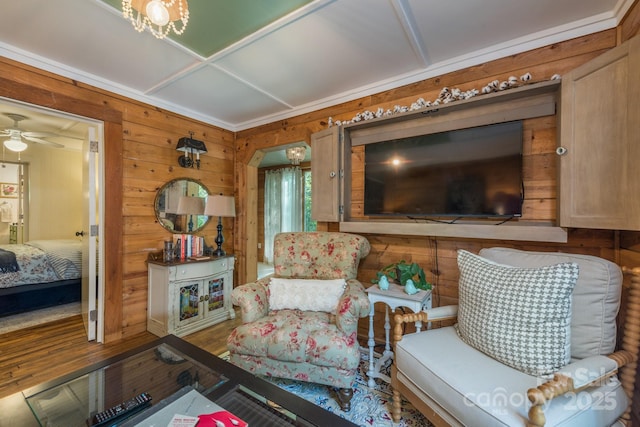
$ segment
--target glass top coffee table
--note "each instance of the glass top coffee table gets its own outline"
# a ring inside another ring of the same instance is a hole
[[[116,426],[145,425],[144,421],[188,391],[194,390],[205,398],[247,422],[251,426],[311,426],[354,427],[354,424],[223,360],[179,338],[169,335],[146,345],[106,360],[77,372],[23,391],[0,401],[3,418],[11,423],[6,425],[37,426],[86,427],[95,423],[95,415],[143,393],[151,395],[151,405],[128,417],[118,420]]]

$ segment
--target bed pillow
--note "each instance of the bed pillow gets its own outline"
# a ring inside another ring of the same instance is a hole
[[[60,280],[82,278],[82,241],[71,239],[58,239],[56,240],[32,240],[25,243],[25,244],[39,249],[45,252],[48,261],[58,276]]]
[[[271,310],[292,309],[296,309],[304,311],[318,311],[335,313],[339,300],[343,294],[346,286],[346,281],[343,279],[323,280],[307,279],[293,279],[271,278],[269,286],[269,307]]]
[[[579,267],[576,263],[569,262],[536,268],[519,268],[498,264],[461,249],[458,253],[458,264],[460,272],[458,321],[456,328],[461,339],[466,343],[508,366],[534,376],[544,376],[554,373],[570,362],[571,354],[571,294],[577,280]]]

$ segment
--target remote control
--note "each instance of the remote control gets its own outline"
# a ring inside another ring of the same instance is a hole
[[[151,396],[147,393],[142,393],[130,399],[112,407],[93,416],[91,426],[94,427],[111,426],[115,425],[117,421],[126,418],[151,405]]]

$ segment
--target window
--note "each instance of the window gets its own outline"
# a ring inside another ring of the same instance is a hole
[[[304,196],[303,201],[304,205],[303,210],[304,208],[304,231],[317,231],[317,222],[311,218],[312,198],[312,177],[311,170],[309,169],[303,172]]]

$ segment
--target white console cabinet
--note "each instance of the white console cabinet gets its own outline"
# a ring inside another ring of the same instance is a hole
[[[148,295],[147,330],[159,336],[172,335],[182,336],[234,317],[235,312],[230,301],[230,294],[233,287],[233,276],[234,256],[223,256],[206,260],[166,263],[159,261],[148,260]]]

